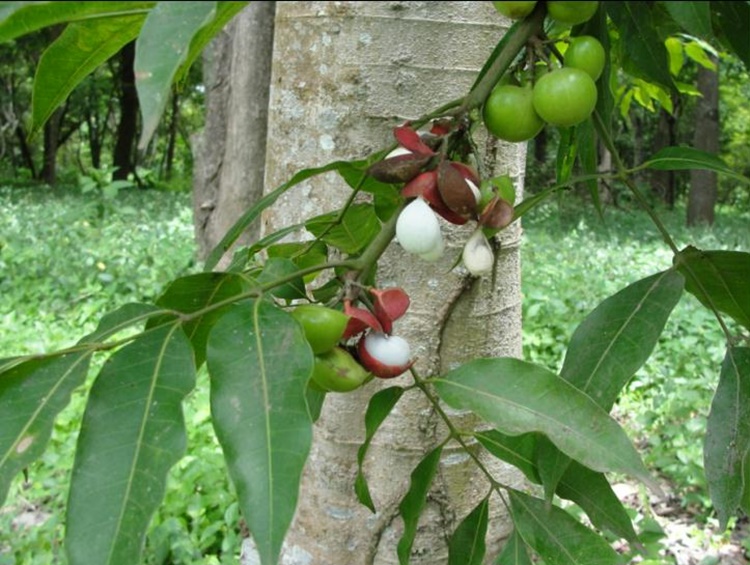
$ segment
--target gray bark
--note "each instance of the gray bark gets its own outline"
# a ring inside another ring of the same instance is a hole
[[[698,72],[697,84],[701,97],[697,105],[693,146],[697,149],[716,154],[719,150],[720,123],[719,118],[719,95],[718,72],[701,67]],[[710,225],[714,224],[714,210],[718,192],[718,178],[716,173],[708,170],[690,170],[690,188],[688,196],[687,225],[692,226],[701,224]]]
[[[339,159],[361,158],[393,143],[392,128],[468,92],[478,70],[506,29],[490,3],[462,2],[286,2],[277,4],[266,167],[266,191],[289,179],[295,172]],[[357,502],[353,487],[357,467],[355,454],[364,437],[363,415],[370,397],[382,386],[408,385],[410,377],[404,376],[390,382],[376,381],[351,394],[329,394],[315,432],[315,440],[304,476],[296,519],[287,537],[281,562],[287,565],[380,565],[397,563],[396,545],[404,529],[397,508],[409,484],[410,473],[423,456],[448,433],[420,392],[406,393],[375,437],[364,467],[378,512],[374,514]],[[413,302],[407,315],[397,322],[395,332],[410,341],[418,370],[423,376],[436,375],[477,356],[521,354],[519,225],[504,231],[494,278],[471,279],[463,268],[450,269],[473,227],[446,226],[448,252],[435,265],[421,262],[392,244],[378,266],[378,286],[399,285],[408,291]],[[446,448],[413,549],[411,563],[437,565],[447,563],[447,539],[460,521],[490,489],[470,459],[454,444]],[[351,190],[332,173],[306,181],[278,201],[262,219],[264,234],[319,214],[340,208]],[[522,186],[526,144],[503,144],[480,138],[484,168],[489,174],[510,173]],[[488,549],[495,556],[510,527],[502,504],[493,500]],[[519,475],[493,461],[488,463],[499,481],[519,486]],[[242,552],[245,565],[259,563],[250,539]],[[467,414],[454,414],[466,426],[474,425]]]
[[[268,98],[271,64],[274,6],[274,2],[253,2],[237,16],[213,42],[206,52],[206,123],[203,133],[193,141],[196,151],[193,198],[195,229],[199,258],[204,259],[247,208],[262,195],[266,144]],[[237,241],[240,245],[254,239],[259,231],[252,227]],[[231,257],[228,253],[222,265]]]

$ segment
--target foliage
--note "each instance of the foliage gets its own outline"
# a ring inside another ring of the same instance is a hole
[[[493,253],[481,229],[496,231],[534,210],[560,190],[580,183],[596,198],[598,177],[624,184],[667,245],[664,265],[602,299],[572,332],[559,372],[529,360],[502,358],[474,359],[448,373],[424,378],[412,370],[413,383],[435,407],[450,431],[417,465],[399,509],[406,526],[397,550],[400,564],[408,564],[417,524],[444,445],[453,439],[468,450],[467,438],[474,435],[492,455],[516,465],[543,490],[544,499],[523,493],[487,474],[488,486],[509,504],[518,550],[553,563],[618,563],[619,557],[598,530],[606,530],[635,544],[638,539],[606,475],[625,472],[659,491],[633,444],[609,411],[657,345],[673,308],[689,292],[716,317],[727,349],[707,422],[706,452],[709,491],[723,528],[737,512],[750,510],[743,467],[750,439],[744,417],[748,391],[747,347],[750,253],[680,246],[631,178],[639,170],[707,169],[750,184],[713,155],[671,146],[628,169],[613,145],[610,123],[614,105],[607,75],[599,81],[597,112],[589,120],[561,132],[556,185],[518,203],[506,219],[496,188],[480,211],[467,183],[480,180],[465,163],[473,129],[464,127],[530,40],[543,35],[544,4],[509,30],[465,98],[425,115],[415,126],[433,121],[437,149],[427,145],[410,127],[395,127],[395,137],[410,155],[383,160],[387,179],[369,167],[386,153],[387,146],[364,162],[338,162],[300,172],[250,209],[216,249],[208,268],[255,218],[284,192],[313,175],[336,171],[357,191],[373,192],[375,204],[354,204],[306,222],[313,237],[304,248],[265,261],[259,253],[276,242],[274,233],[244,251],[232,265],[232,272],[206,272],[178,277],[157,300],[126,304],[103,317],[85,337],[63,351],[5,359],[0,366],[0,408],[9,415],[0,431],[0,498],[5,499],[11,478],[42,456],[56,417],[85,378],[89,362],[100,352],[109,356],[89,388],[75,455],[66,514],[65,551],[71,563],[138,563],[152,514],[158,511],[171,469],[183,455],[187,443],[183,399],[193,391],[195,375],[205,359],[210,378],[211,420],[244,515],[264,565],[276,563],[294,511],[320,394],[308,387],[315,360],[301,327],[287,311],[293,300],[316,301],[304,278],[329,270],[334,276],[318,296],[354,316],[354,302],[373,285],[376,262],[392,241],[404,202],[396,186],[406,181],[406,197],[421,195],[449,222],[477,221],[481,256]],[[744,2],[691,3],[692,11],[673,10],[663,3],[610,2],[603,4],[621,39],[618,57],[608,60],[637,78],[674,90],[666,48],[655,29],[676,28],[726,42],[747,63],[743,30],[733,25],[750,11]],[[122,24],[121,35],[104,35],[100,14],[110,15],[113,3],[11,5],[0,31],[6,37],[53,23],[74,20],[60,36],[67,41],[83,27],[102,45],[118,37],[133,37],[142,24],[141,46],[154,38],[153,23],[171,9],[163,4],[121,3],[117,18],[106,18],[108,27]],[[233,6],[202,2],[191,11],[187,32],[172,46],[142,54],[140,92],[167,94],[171,79],[193,59]],[[451,553],[481,561],[482,546],[466,529],[485,527],[481,504],[450,540]],[[494,429],[479,433],[456,430],[441,404],[473,411]],[[39,75],[34,88],[51,88],[49,101],[34,108],[33,127],[40,127],[51,102],[64,91],[47,75]],[[595,157],[597,138],[614,154],[615,172],[598,174]],[[556,494],[582,507],[596,531],[550,502]],[[602,8],[582,29],[608,44],[605,14]],[[394,397],[373,396],[369,426],[377,428]],[[71,52],[80,77],[100,63]],[[145,106],[144,122],[152,126],[163,108],[159,103]],[[367,493],[366,476],[359,474],[358,494]],[[344,259],[327,261],[332,250]],[[572,176],[578,164],[584,176]]]

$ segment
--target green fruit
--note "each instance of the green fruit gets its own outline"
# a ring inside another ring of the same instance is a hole
[[[547,4],[548,15],[553,19],[559,22],[570,26],[582,23],[589,20],[597,10],[599,1],[548,1]]]
[[[512,19],[522,19],[532,12],[537,2],[535,1],[493,1],[493,4],[498,13]]]
[[[373,376],[357,362],[348,351],[340,347],[336,347],[327,352],[316,356],[314,368],[311,380],[311,385],[327,392],[347,392],[357,389]]]
[[[483,111],[484,124],[492,134],[500,139],[512,142],[526,141],[537,135],[545,124],[534,109],[532,88],[509,85],[500,85],[494,89],[486,101]]]
[[[543,120],[552,125],[565,127],[575,125],[585,120],[592,114],[597,102],[597,90],[593,79],[584,71],[580,69],[564,67],[553,71],[540,79],[533,88],[533,104],[536,111]]]
[[[581,69],[588,73],[595,82],[600,77],[605,65],[606,56],[605,51],[602,45],[595,37],[589,36],[581,36],[572,38],[564,56],[564,65],[568,67]]]
[[[337,310],[313,304],[305,304],[295,308],[291,313],[302,325],[306,338],[315,354],[327,352],[336,346],[342,337],[349,320],[348,316]]]

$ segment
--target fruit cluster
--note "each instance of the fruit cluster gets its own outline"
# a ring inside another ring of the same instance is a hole
[[[416,255],[427,261],[436,261],[444,254],[445,245],[438,216],[455,225],[463,225],[472,220],[477,221],[477,227],[464,246],[462,258],[465,267],[475,276],[490,273],[494,262],[494,254],[487,238],[509,224],[513,218],[513,206],[488,183],[482,184],[477,173],[471,166],[438,153],[428,143],[439,145],[450,132],[443,123],[436,123],[424,138],[408,125],[395,128],[393,133],[400,146],[369,168],[368,173],[379,181],[391,183],[404,183],[400,194],[410,201],[399,215],[396,226],[396,239],[405,251]]]
[[[574,126],[588,119],[594,111],[597,101],[597,89],[595,81],[601,76],[605,65],[605,51],[600,42],[592,36],[579,36],[570,38],[561,66],[556,66],[543,55],[546,64],[537,64],[536,58],[540,44],[535,44],[524,62],[525,66],[515,70],[503,79],[492,91],[485,102],[483,109],[483,117],[486,128],[497,138],[513,142],[525,141],[536,136],[546,124],[562,127]],[[598,1],[565,2],[561,1],[547,1],[545,5],[549,17],[567,26],[583,23],[592,17],[598,8]],[[538,2],[493,2],[500,13],[515,19],[525,17],[533,11]]]
[[[354,304],[349,300],[344,300],[344,312],[316,304],[305,304],[297,306],[291,313],[300,324],[315,356],[315,363],[310,385],[324,392],[347,392],[357,389],[374,377],[392,378],[404,373],[412,364],[410,347],[407,341],[400,337],[392,334],[393,322],[405,313],[411,303],[404,289],[394,287],[383,289],[370,288],[371,310]]]

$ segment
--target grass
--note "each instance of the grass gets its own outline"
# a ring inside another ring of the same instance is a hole
[[[0,357],[44,351],[69,345],[93,328],[101,314],[127,302],[152,300],[170,279],[195,270],[189,195],[124,189],[112,202],[83,197],[76,190],[0,187],[0,215],[5,219],[0,234],[0,318],[6,331],[0,334]],[[524,219],[523,283],[524,353],[527,359],[558,369],[567,343],[578,322],[603,299],[638,279],[669,267],[672,258],[649,222],[639,213],[610,210],[603,225],[590,210],[563,201],[538,209]],[[676,485],[685,506],[692,507],[700,519],[708,515],[705,487],[701,473],[702,432],[723,351],[723,339],[713,318],[688,295],[679,303],[653,356],[633,380],[615,410],[644,450],[645,462]],[[199,385],[186,404],[190,451],[169,476],[165,503],[155,518],[149,535],[147,564],[236,563],[240,540],[239,513],[209,421],[205,373],[199,376]],[[33,565],[66,563],[61,551],[62,513],[84,395],[80,390],[58,420],[47,453],[14,482],[5,509],[0,509],[0,565]],[[684,211],[663,214],[666,223],[681,247],[690,243],[705,248],[750,249],[749,215],[721,209],[714,229],[688,230],[683,227]],[[29,517],[33,511],[39,512],[42,523],[19,532],[18,516]]]

